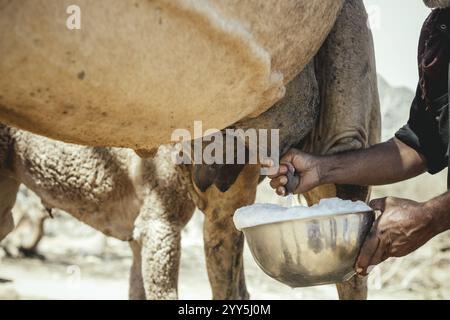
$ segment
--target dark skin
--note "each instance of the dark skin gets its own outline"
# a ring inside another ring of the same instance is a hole
[[[271,180],[270,185],[281,196],[286,195],[287,172],[292,165],[300,176],[300,182],[295,189],[294,194],[300,194],[306,192],[320,185],[332,183],[340,184],[371,185],[385,185],[409,179],[426,171],[426,161],[421,155],[398,139],[394,138],[386,142],[381,143],[367,149],[329,156],[315,156],[293,149],[282,157],[279,168],[274,175],[269,176]],[[373,225],[363,245],[355,266],[356,271],[362,275],[367,275],[367,267],[376,265],[390,257],[402,257],[414,251],[436,235],[450,229],[450,192],[425,202],[417,202],[410,200],[391,197],[372,200],[369,204],[374,210],[378,210],[382,213]],[[273,162],[267,161],[263,165],[271,167]]]

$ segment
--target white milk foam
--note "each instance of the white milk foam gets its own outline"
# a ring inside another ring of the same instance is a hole
[[[361,201],[354,202],[350,200],[344,200],[337,198],[331,198],[327,199],[323,199],[317,204],[310,207],[302,206],[295,206],[289,208],[273,204],[256,204],[240,208],[236,211],[233,218],[235,226],[239,230],[259,225],[312,217],[321,217],[330,215],[350,213],[353,212],[363,212],[372,210],[367,204]]]

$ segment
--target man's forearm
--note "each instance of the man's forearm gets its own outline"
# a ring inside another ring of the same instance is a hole
[[[368,149],[351,152],[325,157],[321,159],[320,170],[319,174],[322,183],[354,184],[359,185],[380,185],[393,183],[405,180],[416,176],[422,173],[426,170],[426,164],[424,159],[413,149],[403,143],[395,138],[387,142],[378,144]]]
[[[450,230],[450,192],[447,192],[442,195],[435,198],[425,203],[424,204],[424,209],[431,217],[432,224],[433,228],[437,234],[441,233],[445,231]]]

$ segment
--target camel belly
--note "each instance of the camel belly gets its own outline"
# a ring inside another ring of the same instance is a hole
[[[244,118],[259,115],[283,97],[286,84],[298,74],[315,54],[330,30],[342,5],[343,0],[246,0],[173,0],[137,1],[107,0],[100,1],[78,0],[77,4],[81,10],[81,30],[66,29],[66,8],[73,3],[68,0],[38,0],[18,1],[0,0],[0,75],[0,121],[56,139],[90,145],[119,146],[137,149],[151,147],[168,142],[175,127],[191,129],[195,120],[202,120],[204,128],[224,128]]]

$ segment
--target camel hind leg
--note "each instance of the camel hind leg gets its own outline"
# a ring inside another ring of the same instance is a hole
[[[350,185],[336,185],[330,184],[328,185],[324,185],[314,189],[304,195],[308,205],[312,205],[318,203],[320,199],[336,197],[343,199],[355,201],[357,200],[368,201],[370,188]],[[367,277],[354,276],[349,280],[345,282],[336,284],[339,297],[342,300],[363,300],[367,299]]]
[[[316,59],[317,63],[316,73],[319,80],[319,86],[321,94],[321,114],[318,122],[304,148],[308,152],[321,155],[334,154],[364,148],[379,142],[380,138],[380,111],[376,75],[376,70],[372,35],[367,23],[367,14],[362,0],[346,0],[334,27],[320,50]],[[369,188],[354,186],[326,185],[312,191],[306,197],[310,204],[318,202],[321,198],[338,197],[345,199],[368,201]],[[367,278],[354,277],[348,282],[336,285],[341,299],[365,299],[367,295]]]
[[[132,253],[133,260],[132,265],[130,270],[129,287],[129,300],[145,300],[146,297],[145,292],[142,274],[142,264],[141,251],[142,249],[140,244],[136,241],[130,241],[129,243]]]
[[[336,284],[337,289],[340,300],[363,300],[367,299],[368,292],[367,281],[367,277],[355,276],[349,280],[345,282]],[[336,193],[337,197],[344,199],[355,201],[359,200],[367,202],[370,196],[370,187],[366,187],[350,185],[336,185]]]

